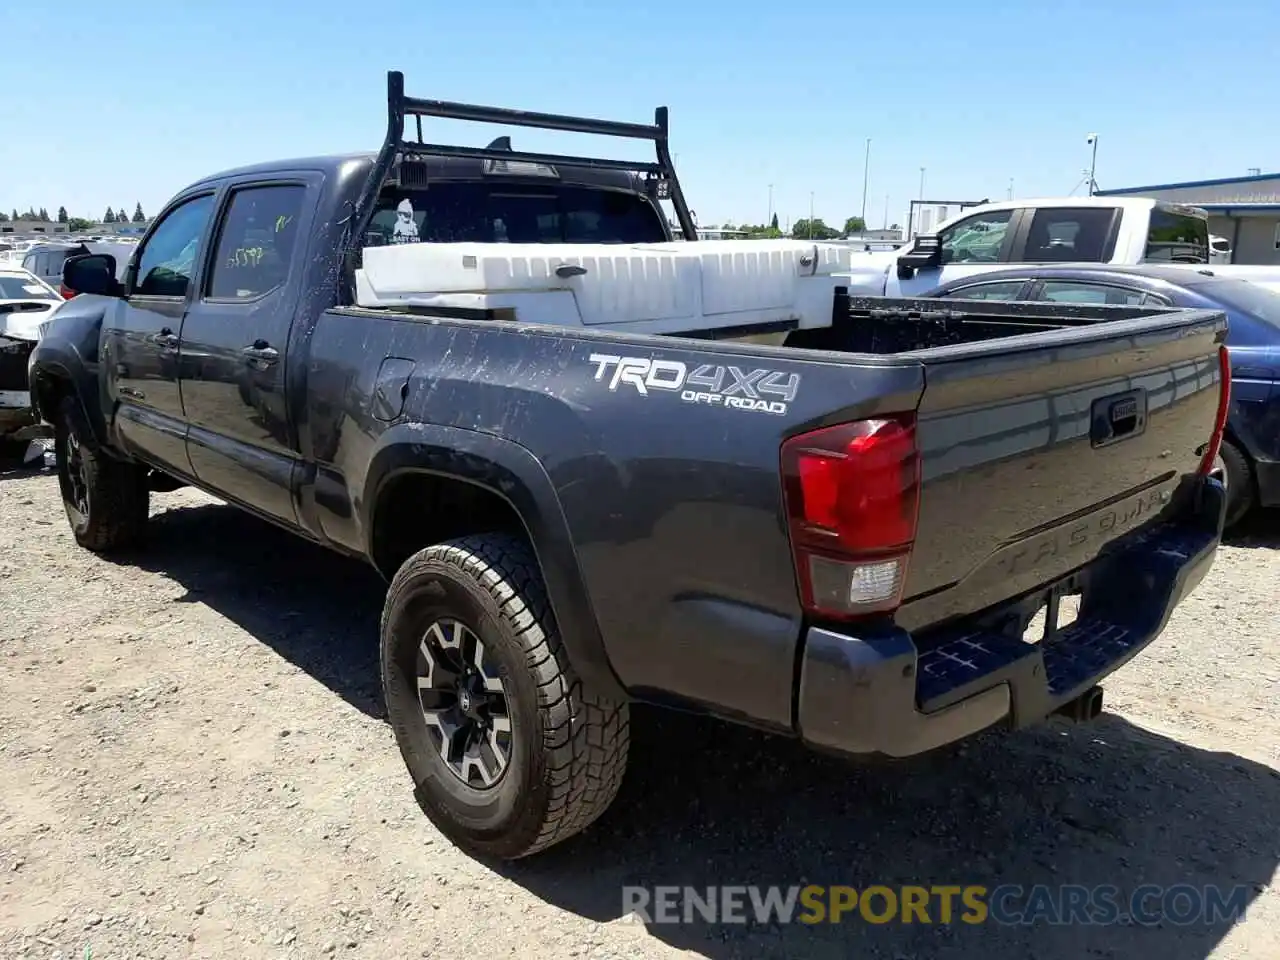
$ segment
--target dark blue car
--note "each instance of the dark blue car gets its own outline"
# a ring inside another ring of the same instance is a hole
[[[1031,265],[960,278],[930,291],[926,296],[967,299],[1072,302],[1221,309],[1227,314],[1230,327],[1227,341],[1232,365],[1231,413],[1218,467],[1228,490],[1228,526],[1236,524],[1255,506],[1280,507],[1280,296],[1248,281],[1214,276],[1211,268],[1196,270],[1152,266],[1116,267],[1074,265],[1042,266]]]

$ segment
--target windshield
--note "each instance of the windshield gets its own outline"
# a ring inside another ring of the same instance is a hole
[[[11,274],[0,274],[0,299],[7,300],[33,299],[48,300],[57,300],[58,296],[53,290],[32,277],[27,277]]]
[[[442,182],[424,190],[409,189],[384,191],[366,237],[366,244],[391,244],[407,242],[622,243],[662,242],[667,239],[659,212],[644,198],[627,192],[579,187],[480,182]]]
[[[1194,289],[1217,303],[1280,329],[1280,296],[1247,280],[1223,279],[1195,285]]]
[[[1156,207],[1152,211],[1145,255],[1145,261],[1207,263],[1209,259],[1209,236],[1207,222],[1204,218]]]

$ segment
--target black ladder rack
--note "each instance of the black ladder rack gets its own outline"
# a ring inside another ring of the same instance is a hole
[[[673,205],[685,240],[697,240],[696,228],[674,168],[669,147],[667,107],[656,107],[653,125],[536,112],[409,97],[405,96],[403,73],[391,70],[387,76],[388,123],[386,135],[365,192],[352,216],[352,243],[358,243],[372,218],[380,190],[399,156],[430,156],[513,162],[629,172],[646,175],[662,184]],[[653,141],[657,160],[648,162],[524,152],[491,147],[479,148],[429,143],[423,140],[422,117],[433,117]],[[417,140],[404,139],[405,118],[415,117]]]

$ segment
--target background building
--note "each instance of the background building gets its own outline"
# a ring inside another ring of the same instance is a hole
[[[0,234],[14,234],[16,235],[69,233],[69,224],[49,221],[20,219],[0,221]]]
[[[1280,173],[1260,174],[1252,176],[1152,185],[1096,191],[1098,196],[1145,197],[1197,206],[1208,211],[1210,233],[1228,239],[1233,252],[1232,262],[1238,264],[1280,264]]]

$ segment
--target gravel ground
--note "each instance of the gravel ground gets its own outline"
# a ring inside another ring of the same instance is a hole
[[[1088,957],[1273,958],[1280,956],[1280,646],[1280,522],[1266,522],[1220,553],[1216,567],[1154,646],[1107,685],[1107,713],[1090,726],[1052,724],[1012,736],[989,737],[908,764],[859,766],[808,753],[785,741],[690,718],[637,710],[630,772],[616,806],[587,834],[533,861],[495,867],[461,856],[420,814],[378,702],[376,634],[383,584],[370,572],[188,490],[155,498],[153,543],[129,564],[116,564],[75,548],[50,474],[12,468],[0,479],[0,957],[584,957],[957,957],[1071,960]],[[1251,901],[1246,918],[1233,926],[875,926],[856,920],[835,926],[648,925],[622,915],[622,884],[804,884],[985,883],[1246,885]]]

